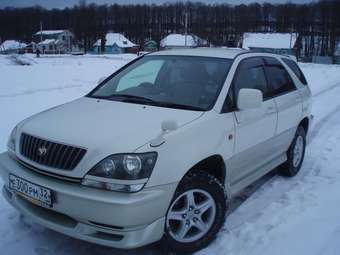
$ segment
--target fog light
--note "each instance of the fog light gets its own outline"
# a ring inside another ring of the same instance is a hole
[[[145,184],[130,184],[132,185],[124,184],[119,184],[111,183],[100,181],[84,178],[82,181],[82,185],[89,187],[106,190],[113,191],[123,192],[130,193],[137,192],[143,189],[143,188]]]

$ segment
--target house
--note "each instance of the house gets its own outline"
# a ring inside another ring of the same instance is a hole
[[[209,46],[207,41],[195,35],[172,34],[171,34],[170,34],[161,40],[160,45],[161,49],[170,49],[187,48],[200,47]]]
[[[242,40],[242,48],[263,52],[272,53],[292,55],[296,55],[296,51],[298,34],[294,33],[244,33]]]
[[[158,50],[157,43],[156,41],[152,40],[147,40],[144,44],[143,51],[148,52],[153,52]]]
[[[94,45],[93,46],[93,52],[96,53],[114,54],[131,53],[137,53],[139,48],[139,45],[133,43],[120,33],[112,33],[110,32],[106,34],[105,39],[104,52],[102,52],[102,39],[98,39]]]
[[[27,45],[28,44],[24,43],[14,40],[7,40],[0,44],[0,53],[2,54],[19,53],[20,50],[24,49]]]
[[[71,52],[72,50],[72,46],[74,38],[74,35],[68,30],[43,30],[36,32],[33,36],[33,40],[36,44],[36,48],[40,50],[40,52],[45,53],[64,53]]]

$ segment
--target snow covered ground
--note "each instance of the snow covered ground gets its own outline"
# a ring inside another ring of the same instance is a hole
[[[309,135],[309,144],[301,172],[294,179],[288,179],[271,174],[263,178],[240,194],[232,203],[232,211],[228,217],[225,224],[216,241],[198,254],[235,255],[338,255],[340,248],[339,236],[340,230],[339,206],[340,202],[340,72],[340,66],[333,66],[310,64],[301,64],[312,89],[314,100],[313,110],[315,121]],[[98,79],[108,75],[135,56],[129,55],[117,56],[71,56],[34,58],[30,55],[24,57],[31,65],[15,65],[12,59],[0,55],[0,152],[4,151],[8,135],[16,123],[33,114],[84,95],[95,86]],[[52,255],[91,254],[120,254],[124,255],[147,254],[160,254],[154,245],[131,251],[119,251],[73,239],[54,232],[33,223],[28,219],[22,217],[0,197],[0,254]]]

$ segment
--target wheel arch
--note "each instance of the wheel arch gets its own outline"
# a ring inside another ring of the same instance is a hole
[[[223,186],[224,186],[226,178],[226,166],[224,160],[222,156],[218,154],[216,154],[208,157],[198,162],[189,169],[184,176],[185,176],[196,171],[202,171],[206,172],[210,174],[220,181]]]
[[[299,126],[303,127],[306,134],[308,133],[309,127],[309,121],[308,117],[305,117],[305,118],[301,120],[298,126]]]

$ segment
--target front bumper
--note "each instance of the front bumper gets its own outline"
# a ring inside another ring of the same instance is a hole
[[[9,156],[7,152],[0,154],[0,173],[5,185],[3,188],[3,194],[9,203],[25,215],[29,216],[38,223],[49,228],[67,235],[87,241],[118,248],[126,249],[139,247],[157,241],[162,237],[164,230],[164,221],[166,212],[176,188],[176,183],[149,188],[146,188],[139,192],[130,194],[98,190],[82,186],[78,183],[74,183],[57,179],[36,173],[25,167]],[[44,208],[33,204],[9,190],[7,185],[8,181],[8,176],[10,173],[18,176],[22,178],[50,189],[54,192],[54,198],[55,202],[52,209]]]

